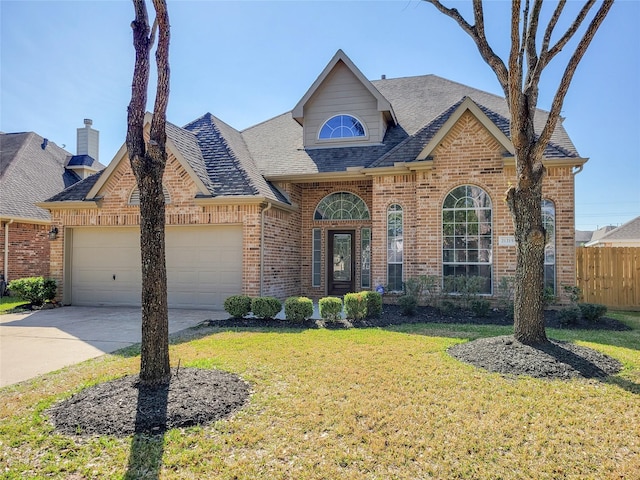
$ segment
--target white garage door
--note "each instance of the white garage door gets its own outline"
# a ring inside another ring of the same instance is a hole
[[[201,308],[222,309],[224,299],[231,295],[240,293],[242,288],[242,226],[214,226],[210,227],[166,227],[166,254],[169,306],[173,308]],[[74,228],[71,241],[71,303],[75,305],[140,305],[141,286],[139,228]]]

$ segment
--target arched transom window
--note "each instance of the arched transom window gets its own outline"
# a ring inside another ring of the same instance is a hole
[[[324,123],[319,132],[319,139],[337,139],[342,138],[365,137],[366,135],[365,129],[362,123],[356,118],[350,115],[341,114],[332,117]]]
[[[482,188],[471,185],[462,185],[452,190],[445,198],[442,211],[443,229],[443,286],[445,291],[452,293],[472,288],[480,293],[491,294],[492,258],[492,204],[489,196]]]
[[[369,220],[370,216],[368,208],[364,201],[358,196],[349,192],[335,192],[323,198],[317,206],[314,216],[314,220]]]

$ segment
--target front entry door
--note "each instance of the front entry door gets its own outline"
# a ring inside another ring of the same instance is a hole
[[[355,231],[329,231],[328,240],[328,294],[341,296],[350,292],[354,292],[355,264],[355,254],[354,250],[355,240]]]

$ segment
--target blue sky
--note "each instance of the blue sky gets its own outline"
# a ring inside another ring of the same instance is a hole
[[[209,111],[237,129],[243,129],[292,109],[338,49],[342,48],[369,79],[434,74],[497,94],[502,93],[493,73],[481,59],[472,41],[455,23],[437,12],[432,6],[416,0],[372,1],[168,1],[171,24],[171,93],[167,119],[180,126]],[[0,130],[4,132],[34,131],[75,153],[77,128],[83,126],[83,118],[93,118],[93,126],[100,131],[100,162],[108,164],[124,141],[134,55],[131,37],[132,4],[126,0],[94,1],[0,1]],[[563,109],[564,125],[581,155],[590,159],[576,179],[576,229],[590,230],[609,224],[619,225],[640,214],[640,39],[636,30],[640,19],[640,1],[619,0],[614,6],[577,71]],[[508,50],[508,20],[510,1],[492,1],[485,9],[489,41],[503,58]],[[567,52],[562,54],[543,78],[539,106],[548,110]],[[464,2],[447,2],[465,12]],[[575,9],[578,3],[569,1],[569,9]]]

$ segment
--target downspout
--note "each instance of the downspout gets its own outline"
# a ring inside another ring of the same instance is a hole
[[[4,242],[4,270],[3,268],[4,278],[5,281],[8,285],[9,280],[8,269],[9,247],[9,225],[13,223],[15,219],[12,219],[5,223]]]
[[[264,261],[264,248],[265,226],[265,213],[272,208],[272,203],[268,202],[266,207],[262,209],[261,214],[261,230],[260,253],[260,296],[263,297],[263,293]]]

